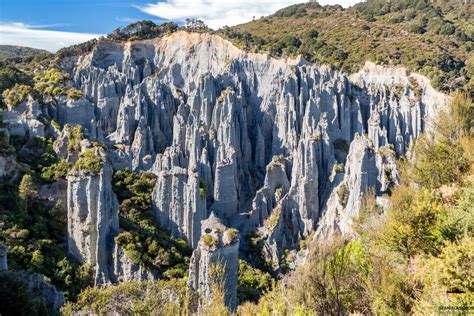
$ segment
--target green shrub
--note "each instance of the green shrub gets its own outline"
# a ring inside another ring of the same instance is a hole
[[[200,178],[199,181],[199,191],[200,197],[201,199],[205,199],[207,194],[206,192],[207,188],[207,183],[204,178]]]
[[[227,87],[227,88],[222,91],[220,96],[218,97],[218,101],[219,103],[223,103],[228,96],[228,95],[234,91],[232,87],[230,86]]]
[[[239,260],[239,264],[238,285],[237,294],[240,304],[241,304],[247,301],[257,302],[261,295],[271,290],[273,284],[273,280],[270,274],[249,266],[247,262],[243,260]]]
[[[228,242],[229,243],[233,243],[237,240],[239,236],[239,232],[237,229],[233,228],[229,228],[225,230],[224,234],[225,238]]]
[[[14,65],[10,64],[0,66],[0,108],[3,108],[4,101],[2,96],[5,90],[13,87],[16,85],[25,85],[30,86],[32,83],[31,77]]]
[[[280,218],[282,210],[280,206],[276,206],[278,207],[275,207],[270,215],[265,221],[265,226],[272,230],[278,225]]]
[[[72,168],[73,164],[69,162],[65,159],[62,159],[48,167],[44,167],[41,174],[41,177],[44,181],[49,182],[53,182],[61,178],[65,179],[68,173]]]
[[[105,158],[101,157],[96,148],[92,147],[85,150],[79,154],[79,158],[73,166],[73,170],[80,170],[93,173],[100,173],[102,169],[105,162]]]
[[[202,234],[201,240],[206,247],[210,249],[217,247],[218,243],[218,239],[214,236],[210,234],[204,234],[203,236]]]
[[[411,179],[421,186],[431,188],[438,188],[443,185],[455,182],[460,183],[464,176],[470,169],[470,163],[463,148],[460,144],[452,143],[442,140],[434,145],[422,138],[417,141],[415,149],[416,154],[418,157],[413,164]]]
[[[70,79],[68,75],[61,71],[57,69],[49,69],[34,77],[35,84],[34,87],[39,93],[52,97],[57,97],[61,96],[66,95],[66,89],[64,86],[65,82]]]
[[[344,173],[345,169],[344,164],[334,164],[333,167],[333,172],[338,173]]]
[[[66,134],[68,141],[68,152],[72,152],[75,151],[80,150],[80,141],[84,139],[84,135],[82,131],[81,125],[77,125],[73,127],[66,125]]]
[[[83,95],[82,91],[74,88],[69,88],[66,93],[68,98],[76,100],[81,98]]]
[[[151,199],[156,180],[155,175],[150,173],[135,173],[126,169],[114,172],[113,181],[113,188],[117,196],[120,203],[119,213],[120,225],[122,231],[115,239],[116,243],[123,247],[126,255],[135,263],[147,268],[161,273],[168,278],[186,274],[186,268],[189,260],[190,250],[186,242],[181,239],[172,238],[169,232],[162,228],[156,221],[152,212]]]
[[[349,190],[348,190],[346,185],[344,184],[343,184],[339,186],[337,193],[339,203],[344,207],[346,206],[348,200],[349,194]]]
[[[14,107],[20,104],[25,100],[28,95],[32,93],[32,89],[30,86],[22,84],[15,84],[12,88],[4,90],[2,94],[3,101],[8,105],[12,107]]]
[[[407,188],[400,187],[396,189],[392,196],[389,214],[388,223],[383,233],[385,242],[389,248],[400,253],[407,257],[411,257],[419,253],[429,253],[436,254],[443,241],[441,227],[441,219],[446,215],[446,210],[442,204],[438,196],[428,191],[420,191],[413,192]]]

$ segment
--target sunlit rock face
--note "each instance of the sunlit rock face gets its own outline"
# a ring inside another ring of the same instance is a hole
[[[351,234],[351,218],[357,215],[362,195],[369,189],[382,196],[399,179],[394,160],[397,155],[403,155],[420,133],[429,128],[436,113],[447,104],[447,97],[435,91],[425,78],[400,68],[390,69],[368,64],[359,72],[349,77],[326,66],[311,65],[300,59],[274,59],[264,55],[243,52],[216,35],[178,32],[163,38],[122,43],[101,43],[89,54],[79,58],[72,72],[75,86],[83,91],[85,97],[75,102],[62,100],[41,110],[61,124],[81,124],[88,137],[106,145],[113,168],[154,172],[158,178],[153,197],[153,211],[158,221],[174,235],[185,238],[193,248],[197,247],[201,234],[201,223],[212,211],[227,225],[238,228],[243,235],[257,232],[263,241],[266,254],[277,267],[284,248],[294,248],[299,241],[316,231],[320,239],[336,233]],[[23,133],[41,134],[42,130],[24,122],[35,119],[36,107],[30,101],[28,114],[12,114],[7,118]]]
[[[93,173],[81,171],[77,171],[71,172],[68,176],[67,203],[68,215],[68,245],[69,251],[79,262],[91,264],[95,271],[95,284],[108,283],[114,280],[112,265],[112,252],[114,248],[114,238],[118,233],[118,202],[111,185],[112,171],[111,167],[107,163],[99,173]]]
[[[226,227],[218,217],[212,212],[210,217],[202,222],[202,236],[191,258],[189,269],[189,278],[188,285],[197,297],[197,302],[192,303],[192,309],[198,309],[203,307],[212,300],[212,291],[217,290],[216,287],[223,286],[220,290],[224,291],[225,297],[225,303],[233,312],[237,307],[238,303],[237,298],[238,274],[239,261],[238,257],[239,253],[239,232],[235,229]]]

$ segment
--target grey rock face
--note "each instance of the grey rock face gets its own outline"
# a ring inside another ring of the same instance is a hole
[[[7,255],[8,253],[8,246],[3,243],[0,243],[0,271],[7,271],[8,269]]]
[[[193,291],[199,295],[198,304],[201,307],[209,302],[212,297],[212,283],[220,280],[224,281],[222,289],[225,291],[225,303],[231,310],[235,310],[237,306],[238,259],[239,239],[239,232],[235,229],[230,229],[224,225],[218,217],[211,213],[210,217],[206,220],[202,222],[202,237],[193,253],[190,264],[188,284]],[[216,275],[216,265],[219,265],[223,270],[221,275]]]
[[[349,217],[357,213],[361,193],[374,185],[377,194],[383,194],[389,184],[381,168],[393,168],[392,164],[375,155],[366,154],[361,167],[354,166],[360,159],[354,157],[369,150],[362,146],[351,146],[357,135],[367,135],[374,153],[381,147],[392,146],[397,154],[404,154],[409,145],[429,125],[425,122],[447,103],[446,97],[434,91],[424,78],[399,69],[387,69],[370,64],[350,78],[323,66],[308,65],[302,60],[277,60],[261,55],[242,52],[221,38],[206,34],[178,32],[166,38],[122,44],[105,43],[80,60],[74,74],[76,84],[82,88],[86,99],[96,106],[93,134],[123,148],[110,155],[117,167],[128,166],[135,170],[150,170],[159,176],[153,197],[154,212],[161,224],[176,236],[185,238],[195,248],[201,232],[200,223],[211,211],[246,233],[259,227],[274,257],[284,248],[293,247],[318,227],[321,216],[342,207],[334,197],[343,180],[349,192],[347,204],[342,211]],[[264,223],[277,206],[281,209],[279,223],[271,233],[264,229]],[[282,156],[284,167],[275,168],[272,158]],[[348,231],[348,224],[338,223],[327,231],[336,232],[341,227]],[[374,168],[360,182],[358,171]],[[336,166],[341,166],[348,174],[332,174]],[[354,147],[351,159],[348,155],[349,146]],[[421,94],[416,96],[414,82]],[[278,188],[279,202],[274,196]]]
[[[114,238],[118,232],[118,204],[117,199],[111,188],[112,168],[107,162],[98,174],[81,171],[74,171],[68,175],[67,207],[68,211],[68,242],[69,252],[78,260],[82,263],[89,263],[95,270],[95,283],[98,284],[111,282],[114,278],[112,269],[113,265],[113,260],[112,255],[114,247]]]
[[[61,306],[64,305],[65,301],[63,293],[57,290],[54,286],[49,283],[45,281],[43,276],[39,274],[35,273],[29,274],[23,274],[25,279],[33,293],[37,294],[42,301],[49,312],[58,312]]]
[[[119,219],[118,215],[119,205],[115,194],[112,189],[112,165],[106,160],[99,173],[83,170],[74,170],[68,175],[67,192],[68,234],[68,242],[69,252],[82,263],[89,263],[95,271],[95,284],[114,283],[124,281],[138,281],[157,278],[156,274],[133,262],[126,255],[122,247],[115,243],[115,238],[119,232]],[[84,149],[91,145],[88,141],[80,142]],[[101,150],[98,150],[97,154],[101,155]]]

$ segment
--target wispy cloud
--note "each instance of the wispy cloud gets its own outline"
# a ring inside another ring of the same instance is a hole
[[[102,36],[99,34],[95,34],[45,30],[40,28],[47,28],[48,26],[31,26],[21,23],[0,23],[0,44],[5,45],[17,45],[43,49],[54,52],[61,48]],[[50,25],[48,27],[55,27]]]
[[[137,19],[128,17],[116,17],[115,19],[120,22],[130,23],[134,23],[140,20]]]
[[[50,28],[63,27],[67,26],[71,26],[71,24],[57,23],[53,23],[55,24],[39,24],[37,25],[21,24],[28,28],[37,29]]]
[[[242,0],[238,1],[220,0],[165,0],[160,2],[147,4],[143,6],[136,6],[142,11],[148,14],[172,21],[183,21],[187,18],[195,18],[203,20],[212,28],[218,28],[227,25],[234,25],[250,21],[255,17],[258,18],[262,16],[268,15],[280,9],[293,4],[304,2],[304,0]],[[325,4],[340,4],[344,6],[350,6],[362,0],[323,0],[318,3]]]

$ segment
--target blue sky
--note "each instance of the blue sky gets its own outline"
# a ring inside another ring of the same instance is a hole
[[[242,0],[238,1],[222,0],[163,0],[159,1],[147,0],[48,0],[0,0],[0,44],[7,44],[27,46],[45,49],[53,52],[62,47],[85,41],[92,38],[108,33],[117,28],[139,20],[148,19],[158,23],[165,21],[175,21],[179,23],[187,18],[200,18],[213,28],[241,23],[251,20],[253,16],[259,17],[270,14],[281,8],[297,3],[303,2],[306,0]],[[338,3],[344,6],[351,5],[361,0],[320,0],[320,4],[333,4]]]

